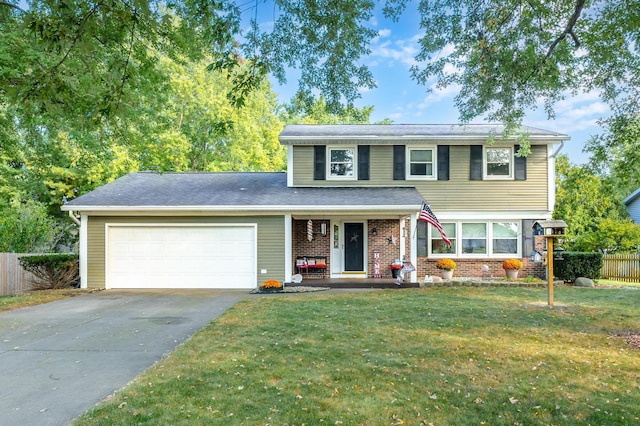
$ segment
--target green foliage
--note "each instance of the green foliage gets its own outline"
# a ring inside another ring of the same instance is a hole
[[[601,271],[603,263],[603,257],[602,253],[596,252],[568,252],[562,252],[562,260],[558,259],[556,254],[556,259],[554,259],[554,275],[559,278],[565,281],[572,282],[579,277],[586,277],[594,280],[600,278]]]
[[[592,154],[590,166],[599,173],[609,175],[614,182],[617,190],[621,194],[628,195],[640,187],[640,151],[637,146],[640,139],[640,114],[630,115],[618,113],[604,121],[607,130],[603,134],[595,136],[587,143],[585,150]]]
[[[598,231],[601,220],[607,218],[615,221],[625,219],[626,211],[622,202],[622,197],[616,193],[612,186],[611,180],[601,178],[595,174],[587,166],[576,166],[570,163],[564,154],[556,158],[556,173],[557,179],[556,202],[553,214],[553,218],[565,220],[568,226],[565,247],[570,250],[579,250],[606,249],[604,246],[588,248],[575,245],[577,240],[586,234]]]
[[[52,251],[64,236],[65,229],[49,216],[46,207],[42,204],[31,200],[23,203],[5,206],[0,217],[0,252],[27,253],[39,253]]]
[[[627,104],[638,99],[638,86],[628,82],[640,79],[636,41],[638,37],[639,5],[637,0],[619,1],[574,1],[522,2],[518,0],[471,1],[465,0],[447,0],[435,3],[425,2],[420,3],[421,25],[425,35],[420,41],[421,50],[417,57],[418,63],[412,70],[414,76],[421,84],[430,84],[434,78],[438,87],[461,85],[456,102],[464,121],[483,115],[493,121],[515,123],[521,121],[525,111],[542,100],[549,116],[553,117],[553,105],[569,92],[587,91],[597,88],[602,89],[603,100],[612,103]]]
[[[609,253],[634,253],[640,251],[640,226],[629,219],[610,219],[606,218],[600,220],[594,230],[578,234],[572,244],[572,249],[576,250],[589,251],[600,250]]]
[[[78,283],[79,277],[79,256],[75,254],[50,254],[48,255],[24,256],[19,258],[20,265],[27,271],[30,272],[35,276],[34,285],[36,289],[57,289],[74,286]]]
[[[351,106],[340,108],[336,111],[335,109],[328,106],[324,97],[316,98],[309,94],[297,93],[288,105],[284,105],[284,110],[281,115],[284,122],[290,124],[370,124],[370,116],[373,110],[372,106],[358,108]]]

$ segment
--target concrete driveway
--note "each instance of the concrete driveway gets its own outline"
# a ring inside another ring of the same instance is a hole
[[[126,384],[200,329],[239,301],[250,296],[247,290],[110,290],[75,297],[6,313],[0,316],[0,425],[65,425]]]

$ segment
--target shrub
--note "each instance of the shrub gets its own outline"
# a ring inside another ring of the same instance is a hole
[[[516,259],[508,259],[503,262],[502,267],[503,269],[508,270],[519,270],[523,268],[523,264],[520,260]]]
[[[586,277],[594,280],[600,278],[603,264],[603,255],[598,252],[562,252],[562,259],[554,259],[554,275],[562,280],[570,282],[574,282],[577,277]]]
[[[79,279],[79,257],[75,254],[48,254],[44,255],[24,256],[19,259],[21,266],[27,271],[32,273],[36,278],[33,280],[34,288],[39,289],[57,289],[75,286]]]
[[[443,259],[439,259],[436,263],[436,267],[439,269],[444,270],[455,270],[457,266],[456,262],[451,259],[447,258],[441,258]]]
[[[52,218],[47,212],[46,206],[35,201],[28,201],[24,203],[7,206],[0,206],[2,213],[0,217],[0,252],[25,253],[39,253],[52,251],[62,239],[66,230]]]

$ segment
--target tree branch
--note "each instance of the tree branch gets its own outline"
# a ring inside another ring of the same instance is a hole
[[[24,10],[17,5],[4,1],[0,0],[0,6],[5,6],[13,8],[19,10],[19,11],[24,12]]]
[[[573,30],[576,23],[584,7],[586,0],[578,0],[573,14],[569,20],[565,29],[553,42],[550,46],[545,57],[545,60],[549,58],[559,43],[563,40],[569,35],[571,36],[574,42],[575,47],[579,47],[580,43],[576,35]]]

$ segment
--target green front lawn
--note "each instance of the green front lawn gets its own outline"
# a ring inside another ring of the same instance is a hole
[[[640,290],[556,288],[554,310],[546,307],[547,293],[545,288],[442,288],[380,291],[367,293],[283,295],[256,298],[241,302],[123,390],[76,421],[78,425],[146,424],[305,425],[429,425],[480,424],[495,425],[575,425],[623,425],[640,423],[640,350],[625,341],[627,335],[640,332]]]
[[[76,289],[60,289],[58,290],[48,290],[28,291],[21,295],[16,295],[0,296],[0,313],[12,310],[51,302],[53,301],[86,293],[86,290]]]

